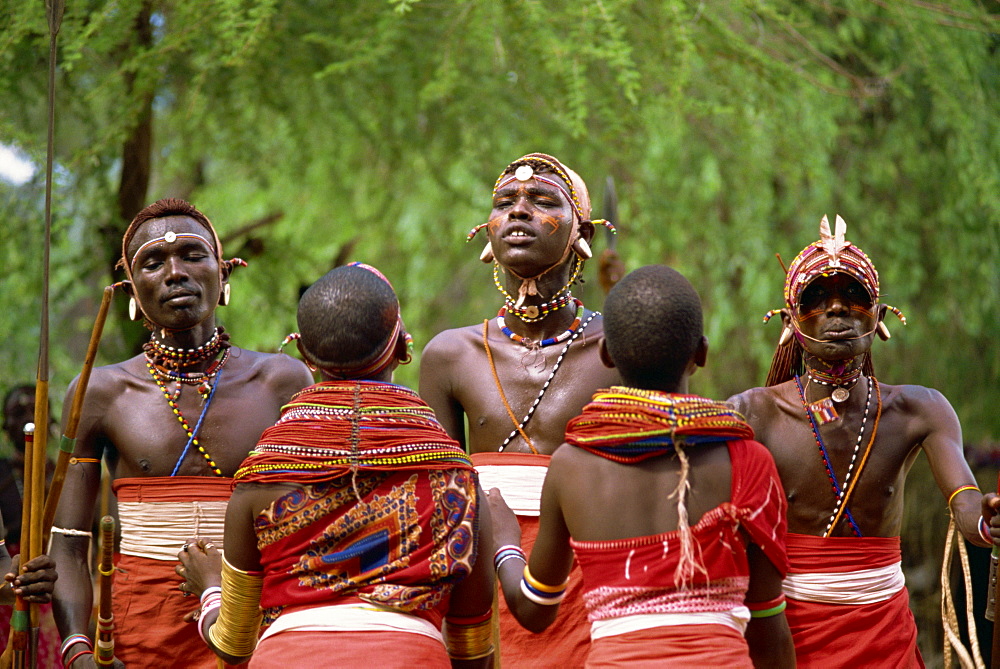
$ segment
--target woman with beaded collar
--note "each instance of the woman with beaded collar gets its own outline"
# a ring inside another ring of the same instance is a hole
[[[207,216],[180,199],[163,199],[148,206],[137,215],[124,235],[120,264],[126,272],[132,319],[142,319],[152,334],[141,355],[93,370],[78,430],[77,443],[53,529],[53,556],[61,561],[60,580],[55,593],[57,621],[64,639],[64,658],[75,658],[74,667],[90,661],[86,653],[92,588],[87,567],[87,541],[100,480],[100,459],[105,458],[114,482],[122,528],[121,557],[116,566],[114,595],[117,657],[131,666],[215,666],[215,659],[183,616],[192,609],[174,572],[177,551],[192,535],[221,544],[224,508],[229,497],[230,478],[264,429],[276,419],[284,402],[313,379],[304,364],[289,357],[255,352],[233,346],[215,317],[216,307],[229,302],[231,269],[243,261],[223,261],[221,242]],[[67,391],[66,410],[75,391],[76,379]]]
[[[577,174],[553,156],[534,152],[509,163],[495,183],[489,220],[470,231],[469,240],[483,229],[489,238],[480,259],[493,265],[494,283],[505,299],[498,315],[481,323],[445,331],[434,337],[424,350],[420,369],[420,392],[450,435],[468,448],[485,488],[498,487],[519,516],[528,549],[536,532],[541,486],[551,453],[562,443],[567,421],[578,413],[596,389],[618,383],[618,373],[601,365],[597,344],[603,331],[601,314],[587,309],[570,292],[591,252],[594,224],[587,187]],[[501,602],[502,662],[514,666],[580,666],[588,646],[582,607],[574,607],[577,620],[562,620],[544,635],[530,635],[511,618]],[[572,580],[569,598],[577,596],[579,582]]]
[[[874,376],[870,350],[876,335],[887,341],[890,332],[883,319],[890,310],[906,323],[899,310],[879,302],[879,274],[867,254],[845,239],[846,224],[838,215],[833,232],[825,215],[820,223],[820,239],[802,250],[788,267],[784,289],[785,305],[779,312],[783,328],[765,387],[752,389],[731,398],[728,403],[747,417],[758,438],[772,452],[788,499],[788,554],[792,567],[783,587],[788,597],[787,615],[793,634],[799,666],[923,666],[900,562],[900,538],[905,477],[922,448],[960,532],[975,545],[990,545],[1000,533],[988,525],[1000,500],[995,494],[982,495],[964,458],[959,420],[947,399],[936,390],[919,386],[881,384]]]

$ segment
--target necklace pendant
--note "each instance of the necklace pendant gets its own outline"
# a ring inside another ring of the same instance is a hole
[[[534,305],[530,305],[524,308],[524,314],[527,318],[534,319],[538,318],[540,312],[538,306]]]
[[[833,391],[831,395],[833,401],[838,403],[842,403],[848,400],[850,395],[849,391],[845,388],[841,387],[836,387]]]

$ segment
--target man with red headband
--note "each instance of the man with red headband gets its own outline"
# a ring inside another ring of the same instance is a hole
[[[101,477],[100,459],[105,459],[112,476],[121,525],[120,555],[114,574],[115,654],[128,666],[214,667],[217,661],[200,640],[194,625],[185,624],[181,618],[195,607],[174,573],[177,553],[188,538],[197,537],[221,546],[223,520],[233,474],[262,433],[279,415],[281,406],[297,391],[313,381],[307,367],[291,357],[238,349],[215,319],[216,307],[230,302],[230,271],[243,261],[223,261],[221,244],[209,219],[187,201],[166,198],[146,207],[134,218],[123,239],[121,264],[126,272],[132,319],[142,319],[152,334],[141,355],[93,371],[79,427],[76,447],[54,523],[52,554],[60,564],[60,577],[55,594],[56,617],[64,640],[63,659],[76,667],[93,665],[87,633],[92,612],[92,589],[88,567],[90,529]],[[66,409],[74,395],[75,380],[67,391]]]
[[[499,488],[521,522],[523,548],[530,552],[537,532],[541,489],[551,454],[563,443],[567,421],[578,414],[596,390],[619,383],[618,373],[601,364],[598,344],[603,333],[602,318],[570,293],[591,253],[590,245],[596,221],[592,221],[590,200],[586,184],[578,175],[552,156],[533,152],[510,163],[495,183],[490,220],[471,230],[470,241],[484,227],[488,240],[480,259],[493,265],[494,283],[505,299],[497,317],[479,324],[440,333],[424,348],[419,390],[450,435],[470,450],[484,489]],[[543,634],[533,635],[520,627],[501,602],[501,662],[508,666],[559,667],[583,665],[589,644],[585,610],[580,601],[579,569],[572,570],[565,616]]]
[[[879,275],[867,254],[845,239],[846,225],[838,215],[833,232],[825,216],[820,224],[820,240],[806,247],[789,265],[784,288],[785,306],[780,312],[783,328],[765,388],[754,388],[728,400],[748,420],[758,439],[772,451],[789,502],[787,548],[791,568],[783,586],[799,667],[923,667],[900,560],[900,534],[905,477],[921,448],[927,455],[934,477],[963,536],[983,547],[993,541],[989,524],[1000,499],[994,494],[982,495],[963,456],[960,424],[951,405],[938,391],[918,386],[881,384],[874,376],[870,350],[875,336],[887,341],[890,333],[883,317],[891,310],[905,323],[899,310],[879,302]]]

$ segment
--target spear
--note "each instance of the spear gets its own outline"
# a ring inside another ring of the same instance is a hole
[[[13,668],[20,669],[28,665],[30,626],[30,607],[21,595],[17,594],[12,615],[8,650],[4,654],[5,663],[9,657]],[[34,438],[35,424],[29,423],[24,426],[25,441],[23,495],[24,500],[30,499],[33,478],[30,474],[32,470],[33,460],[35,455]],[[21,553],[20,564],[24,565],[26,548],[30,541],[31,523],[31,506],[25,501],[22,505]]]
[[[599,282],[605,294],[621,279],[625,272],[624,264],[616,252],[616,235],[607,229],[607,235],[608,247],[601,252],[598,263],[598,276]],[[603,202],[603,217],[615,227],[619,227],[617,197],[613,175],[609,175],[606,180]]]
[[[991,657],[991,669],[1000,669],[1000,626],[996,619],[996,609],[1000,596],[1000,576],[998,576],[998,561],[1000,561],[1000,550],[994,542],[991,555],[990,576],[990,600],[988,604],[986,618],[994,622],[993,631]],[[998,494],[1000,494],[1000,477],[998,477]]]

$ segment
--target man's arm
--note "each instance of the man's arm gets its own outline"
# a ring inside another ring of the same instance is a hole
[[[795,656],[792,636],[784,612],[773,615],[750,618],[745,635],[754,667],[782,669],[795,667]],[[769,602],[782,595],[782,575],[756,544],[749,544],[747,552],[750,574],[750,580],[746,600],[748,604]]]
[[[984,501],[984,496],[976,489],[969,488],[954,494],[965,486],[975,485],[976,481],[964,456],[960,423],[954,410],[946,398],[937,390],[921,387],[912,387],[907,389],[915,411],[927,428],[921,446],[926,454],[935,480],[946,500],[950,501],[950,508],[958,528],[964,537],[973,544],[980,546],[992,545],[980,534],[980,518],[985,517],[988,523],[991,517],[986,515],[988,506]]]
[[[438,420],[449,436],[458,441],[462,447],[466,448],[464,417],[464,410],[453,394],[453,385],[451,375],[451,361],[455,351],[449,351],[448,333],[441,333],[430,341],[424,349],[421,358],[419,374],[419,395],[434,411]]]
[[[90,531],[92,527],[96,500],[100,485],[100,461],[73,464],[69,467],[54,520],[50,554],[59,567],[59,579],[53,591],[54,614],[61,636],[66,638],[73,634],[89,635],[90,620],[93,609],[93,586],[89,569]],[[81,458],[100,458],[97,420],[85,407],[78,430],[74,456]],[[63,426],[68,418],[78,378],[68,388],[63,407]],[[96,374],[91,386],[91,394],[100,384]]]
[[[560,587],[566,582],[572,567],[573,555],[569,542],[570,537],[559,499],[559,490],[563,480],[571,479],[557,451],[551,461],[542,490],[538,535],[529,559],[529,570],[534,580],[547,586]],[[521,590],[523,567],[519,560],[507,560],[497,573],[508,608],[521,625],[532,632],[538,633],[546,629],[556,619],[559,605],[540,605],[528,598]],[[495,529],[494,534],[497,546],[509,544],[520,545],[520,531],[516,518],[504,502],[496,488],[490,491],[490,508]]]

